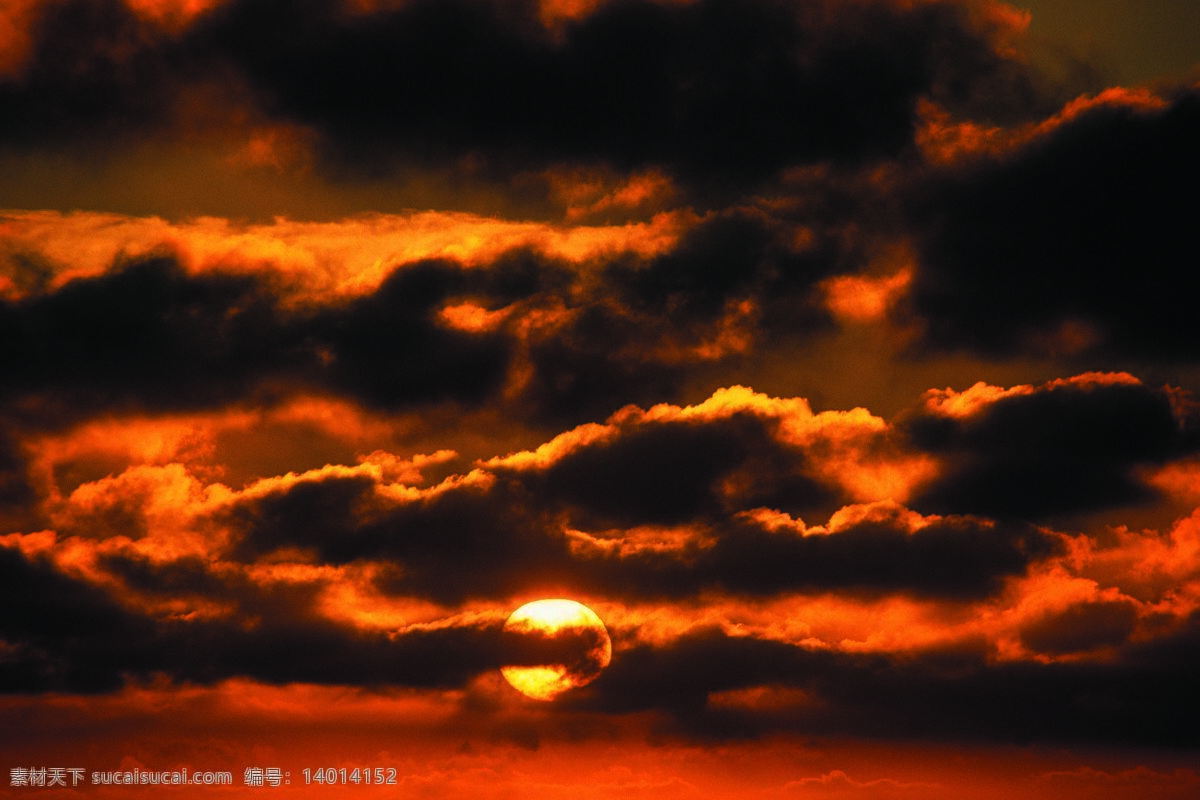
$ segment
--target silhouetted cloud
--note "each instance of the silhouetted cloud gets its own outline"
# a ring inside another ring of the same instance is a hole
[[[932,182],[922,207],[922,257],[912,287],[912,307],[926,326],[924,343],[934,349],[969,350],[989,355],[1087,356],[1093,363],[1125,357],[1194,361],[1197,355],[1186,294],[1177,291],[1179,276],[1191,270],[1192,204],[1178,202],[1200,178],[1200,160],[1192,143],[1200,133],[1200,97],[1193,89],[1162,100],[1142,93],[1114,92],[1070,110],[1025,143],[967,163]]]
[[[436,303],[450,293],[461,267],[432,261],[394,274],[375,294],[316,311],[285,309],[270,291],[270,282],[242,274],[186,274],[173,256],[134,259],[101,276],[73,279],[55,291],[0,303],[0,326],[5,338],[0,360],[8,378],[0,396],[15,405],[37,396],[41,418],[78,418],[94,411],[129,409],[165,410],[212,407],[228,402],[253,399],[274,384],[324,386],[384,409],[451,399],[476,400],[493,390],[504,376],[505,348],[494,336],[471,335],[439,326],[434,316]]]
[[[1131,380],[1114,381],[1086,376],[996,398],[966,416],[941,413],[918,413],[905,423],[915,446],[943,457],[946,468],[912,501],[916,509],[940,512],[977,512],[1004,517],[1044,518],[1058,514],[1077,513],[1148,502],[1157,492],[1143,480],[1138,471],[1196,451],[1200,444],[1196,413],[1174,402],[1171,390],[1152,388]]]
[[[685,740],[755,738],[772,732],[789,731],[809,735],[906,736],[1020,743],[1078,741],[1187,747],[1196,744],[1196,734],[1170,724],[1180,698],[1194,698],[1183,652],[1148,661],[1135,647],[1114,663],[990,663],[984,652],[968,647],[950,651],[884,656],[837,653],[737,636],[710,629],[679,638],[667,646],[640,645],[628,648],[577,701],[577,705],[614,711],[654,708],[667,712],[674,722],[666,730]],[[1196,620],[1187,621],[1168,640],[1195,645]],[[763,692],[738,692],[764,686]]]
[[[38,4],[22,68],[0,82],[0,105],[8,110],[0,137],[24,148],[97,135],[144,137],[186,119],[193,124],[238,124],[238,113],[197,115],[191,105],[217,97],[243,114],[303,126],[316,134],[324,164],[334,172],[387,173],[414,159],[451,166],[466,157],[482,159],[482,170],[503,174],[567,163],[614,166],[622,171],[658,167],[712,197],[731,184],[751,186],[789,166],[827,160],[854,162],[897,155],[911,144],[920,97],[983,119],[1023,119],[1052,110],[1055,97],[1043,79],[1010,51],[1020,26],[991,4],[865,2],[789,4],[765,0],[701,0],[686,3],[622,0],[600,3],[589,13],[548,23],[535,0],[415,0],[394,4],[354,4],[331,0],[233,0],[215,5],[174,26],[116,0],[93,3],[63,0]]]

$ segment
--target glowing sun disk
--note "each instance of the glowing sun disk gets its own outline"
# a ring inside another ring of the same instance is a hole
[[[546,599],[525,604],[512,613],[504,625],[505,633],[513,636],[547,639],[581,633],[593,641],[590,646],[581,642],[581,652],[571,654],[570,663],[529,665],[508,665],[501,668],[502,675],[513,687],[530,698],[541,700],[551,700],[566,690],[587,684],[596,678],[602,669],[611,662],[612,652],[611,640],[601,619],[589,608],[574,601],[563,599]]]

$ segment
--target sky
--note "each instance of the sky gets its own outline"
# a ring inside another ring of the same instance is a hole
[[[1200,688],[1200,346],[1191,291],[1200,173],[1200,8],[1192,0],[1005,3],[971,0],[2,0],[0,25],[0,798],[28,796],[35,774],[65,777],[61,796],[540,798],[1194,798],[1200,789]],[[500,669],[578,659],[578,639],[513,640],[504,620],[527,601],[577,600],[599,615],[611,639],[611,661],[589,682],[546,702],[519,694]],[[231,774],[233,786],[103,786],[94,775],[183,771]]]

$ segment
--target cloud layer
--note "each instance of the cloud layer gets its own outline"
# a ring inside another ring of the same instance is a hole
[[[1182,519],[1169,533],[1124,534],[1119,541],[1043,526],[1015,514],[931,514],[949,495],[970,506],[964,480],[1002,487],[1004,481],[962,446],[1034,441],[1021,427],[1041,424],[1047,408],[1080,405],[1054,450],[1069,463],[1093,461],[1096,440],[1112,440],[1112,474],[1148,493],[1151,485],[1120,465],[1190,456],[1185,435],[1195,419],[1172,416],[1165,394],[1127,377],[1088,375],[1039,387],[975,387],[973,397],[932,392],[894,425],[862,412],[812,412],[802,399],[772,398],[735,386],[696,406],[627,407],[602,424],[589,423],[532,449],[497,457],[433,484],[382,450],[359,463],[263,479],[238,491],[202,480],[182,463],[137,466],[40,501],[58,533],[12,534],[4,539],[6,690],[107,692],[140,675],[206,684],[227,679],[408,687],[464,687],[512,659],[498,635],[505,611],[517,598],[555,592],[608,602],[617,651],[612,667],[563,707],[594,714],[654,710],[672,721],[678,735],[737,738],[775,731],[1185,744],[1166,722],[1186,688],[1196,634],[1197,518]],[[865,497],[860,471],[877,469],[883,452],[896,465],[915,464],[907,506],[888,496]],[[1163,444],[1147,452],[1143,435],[1121,439],[1100,407],[1138,408],[1161,426]],[[857,632],[863,618],[889,607],[905,621],[894,638]],[[1073,507],[1083,477],[1041,484],[1047,504]],[[706,621],[692,621],[680,609],[710,603]]]

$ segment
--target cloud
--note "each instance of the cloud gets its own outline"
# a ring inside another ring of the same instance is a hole
[[[36,496],[35,490],[28,477],[28,467],[19,447],[12,437],[0,431],[0,527],[7,529],[19,529],[33,520],[28,516]]]
[[[134,13],[120,0],[93,2],[41,2],[28,12],[29,45],[16,73],[0,77],[0,107],[5,110],[0,128],[0,141],[23,148],[101,135],[117,142],[131,135],[136,137],[164,127],[175,104],[174,94],[187,66],[173,49],[165,31]]]
[[[1142,764],[1132,768],[1108,771],[1085,766],[1042,773],[1037,776],[1038,783],[1052,787],[1056,795],[1066,797],[1123,797],[1133,792],[1153,791],[1161,796],[1171,798],[1183,798],[1194,792],[1200,783],[1200,775],[1190,768],[1177,768],[1171,772],[1157,771]]]
[[[943,473],[923,487],[912,500],[914,509],[939,513],[973,511],[990,515],[1034,519],[1144,503],[1156,497],[1154,490],[1142,477],[1138,468],[1160,465],[1194,451],[1198,444],[1194,415],[1172,400],[1175,393],[1169,388],[1154,389],[1119,375],[1088,374],[1035,387],[1022,386],[1007,391],[979,385],[961,394],[930,393],[927,406],[907,417],[903,424],[914,446],[943,460]]]
[[[434,310],[461,281],[461,266],[444,262],[427,262],[393,274],[375,293],[311,312],[284,308],[270,291],[270,279],[217,272],[188,276],[172,256],[158,255],[130,261],[101,276],[72,280],[56,291],[1,304],[0,317],[6,344],[0,358],[9,377],[0,399],[18,405],[36,396],[42,422],[55,417],[70,419],[101,409],[150,409],[163,411],[210,408],[229,402],[253,399],[271,385],[316,385],[357,398],[371,407],[390,408],[456,398],[477,400],[495,389],[505,376],[505,345],[494,336],[466,334],[437,324]]]
[[[1139,357],[1168,362],[1193,362],[1197,354],[1186,323],[1190,314],[1186,301],[1171,288],[1186,269],[1191,223],[1187,205],[1176,202],[1200,176],[1200,162],[1190,144],[1200,132],[1200,96],[1192,88],[1161,99],[1143,93],[1116,91],[1070,107],[1023,143],[946,170],[925,185],[918,204],[921,258],[911,286],[911,308],[925,326],[923,344],[936,350],[966,350],[990,356],[1028,355],[1059,357],[1087,356],[1094,364]]]
[[[657,546],[638,546],[636,538],[577,535],[575,550],[584,580],[598,581],[595,591],[628,597],[685,599],[711,593],[760,598],[807,592],[839,591],[848,594],[904,593],[923,597],[978,599],[999,593],[1005,578],[1022,575],[1031,563],[1057,551],[1057,540],[1038,531],[968,519],[933,519],[914,531],[901,523],[899,515],[869,514],[852,523],[807,530],[803,524],[764,527],[746,520],[699,532],[673,547],[666,536],[660,536]]]
[[[916,793],[926,797],[928,792],[941,788],[936,784],[900,781],[895,779],[883,778],[866,781],[855,780],[842,770],[834,770],[819,776],[790,781],[782,787],[785,791],[824,796],[835,795],[861,797],[911,796]]]
[[[1021,642],[1032,650],[1049,653],[1063,653],[1084,652],[1108,645],[1118,645],[1124,643],[1133,632],[1138,617],[1136,604],[1126,600],[1116,601],[1097,601],[1078,604],[1056,614],[1049,615],[1025,627],[1021,632]]]
[[[372,214],[331,221],[301,221],[278,217],[266,223],[250,224],[217,217],[204,217],[172,222],[156,216],[140,217],[108,213],[4,210],[0,270],[0,291],[10,299],[58,288],[72,278],[101,276],[116,263],[171,251],[189,275],[212,272],[269,276],[284,305],[321,304],[371,293],[396,267],[424,260],[450,259],[468,267],[489,265],[510,251],[532,250],[552,261],[583,262],[624,253],[646,259],[674,246],[680,234],[697,221],[692,213],[667,211],[648,220],[618,225],[574,225],[569,227],[543,222],[509,220],[457,212],[428,211],[400,214]]]
[[[1188,686],[1198,622],[1185,582],[1198,571],[1192,521],[1181,522],[1167,536],[1129,535],[1114,544],[986,518],[924,516],[890,501],[846,506],[821,525],[808,525],[779,511],[697,503],[703,515],[672,527],[637,522],[637,503],[624,526],[587,534],[564,525],[576,512],[572,496],[542,479],[564,463],[650,431],[745,435],[738,426],[759,426],[760,446],[817,435],[829,424],[802,402],[730,389],[697,406],[626,410],[605,424],[560,437],[544,449],[483,462],[474,472],[420,488],[417,458],[398,466],[379,451],[355,466],[332,465],[304,474],[264,479],[239,491],[189,482],[180,465],[146,466],[83,485],[68,498],[67,534],[13,534],[0,547],[10,599],[2,628],[5,691],[106,691],[159,674],[179,683],[214,684],[237,676],[275,685],[297,682],[373,687],[470,687],[505,661],[539,661],[577,642],[536,643],[523,650],[499,637],[504,606],[554,587],[597,599],[614,635],[615,660],[593,683],[562,701],[562,713],[602,718],[639,711],[655,715],[669,738],[728,740],[785,732],[1015,741],[1038,740],[1185,744],[1191,740],[1166,723]],[[114,502],[124,502],[142,525],[93,524]],[[1000,394],[972,412],[981,418],[1001,403],[1038,396],[1035,392]],[[1111,581],[1141,572],[1149,581],[1118,588]],[[709,608],[707,621],[682,611],[693,602]],[[913,636],[885,636],[881,623]],[[1145,388],[1127,381],[1103,386]],[[625,610],[604,603],[621,597]]]
[[[796,225],[765,209],[742,208],[700,217],[681,212],[635,226],[558,229],[540,223],[506,225],[461,215],[372,218],[319,225],[287,222],[247,227],[209,219],[180,224],[110,215],[12,214],[6,232],[8,286],[0,285],[0,324],[11,336],[0,358],[13,378],[0,398],[17,405],[35,396],[50,416],[76,418],[90,409],[194,410],[292,399],[299,391],[331,393],[381,412],[452,401],[469,406],[501,401],[512,414],[545,424],[580,423],[635,401],[647,404],[676,397],[692,376],[745,359],[766,337],[810,337],[832,329],[817,287],[836,261],[822,245],[797,240]],[[480,245],[450,246],[463,237]]]
[[[498,622],[408,630],[391,636],[377,630],[364,631],[333,622],[316,611],[322,580],[254,581],[243,571],[214,568],[207,560],[191,557],[161,563],[120,551],[104,557],[101,564],[118,583],[110,589],[59,571],[43,556],[30,556],[8,547],[0,549],[6,612],[0,624],[0,636],[16,648],[4,664],[4,691],[37,692],[54,691],[87,692],[115,690],[130,676],[170,675],[175,681],[209,683],[238,675],[270,683],[314,682],[368,685],[459,686],[478,673],[499,667]],[[158,596],[195,604],[198,599],[219,607],[205,612],[203,602],[191,613],[172,613],[171,605],[138,608],[137,599]],[[121,586],[132,592],[118,601]]]
[[[414,159],[459,169],[468,158],[475,173],[534,173],[566,164],[673,176],[702,194],[772,178],[784,167],[829,159],[851,163],[898,154],[912,143],[917,99],[925,97],[966,114],[1022,119],[1048,105],[1043,82],[1014,52],[1028,20],[995,3],[887,2],[787,4],[722,0],[597,2],[562,15],[533,0],[378,3],[351,3],[328,0],[282,5],[271,0],[233,0],[169,10],[115,0],[93,3],[41,2],[12,23],[11,39],[25,44],[0,84],[0,104],[9,111],[0,138],[21,149],[82,142],[95,135],[136,139],[187,126],[195,133],[289,126],[312,134],[321,165],[338,178],[393,173]]]
[[[1190,666],[1198,625],[1194,612],[1170,632],[1144,643],[1105,641],[1119,648],[1114,659],[1043,664],[1032,660],[995,661],[970,638],[955,646],[903,652],[853,653],[705,626],[656,642],[634,640],[618,629],[614,661],[592,684],[563,701],[563,714],[625,714],[640,709],[662,714],[672,737],[728,739],[786,731],[865,735],[913,735],[991,740],[1101,741],[1187,744],[1187,733],[1165,723],[1190,685]],[[574,641],[507,643],[499,634],[502,615],[448,617],[436,624],[392,629],[349,627],[322,614],[319,598],[340,576],[329,569],[254,571],[190,556],[161,562],[122,551],[111,552],[99,562],[113,583],[103,586],[54,564],[51,553],[33,541],[0,549],[5,591],[22,601],[5,604],[2,635],[8,646],[2,674],[6,691],[108,691],[132,675],[168,674],[176,681],[208,684],[239,675],[274,685],[297,682],[365,686],[462,687],[502,663],[559,657]]]
[[[1021,742],[1038,741],[1079,741],[1187,746],[1195,737],[1169,725],[1179,695],[1191,692],[1183,649],[1149,661],[1137,653],[1126,662],[1041,665],[1028,662],[990,663],[982,653],[969,647],[902,656],[856,656],[728,635],[709,630],[682,637],[664,646],[637,646],[620,651],[609,667],[576,702],[582,706],[624,711],[657,706],[673,717],[672,735],[694,740],[754,737],[783,730],[812,735],[904,736]],[[712,703],[713,696],[729,697],[732,690],[751,686],[790,687],[803,693],[765,691],[754,704]],[[1189,642],[1195,635],[1194,619],[1177,638]]]
[[[739,387],[723,391],[699,406],[622,410],[605,425],[590,424],[561,435],[539,448],[481,462],[476,470],[422,489],[396,482],[420,474],[384,476],[385,453],[377,453],[357,467],[326,467],[300,476],[263,480],[201,513],[229,535],[230,553],[241,562],[283,557],[339,565],[381,560],[389,566],[377,576],[377,586],[388,594],[429,598],[448,605],[474,598],[504,598],[538,585],[641,598],[692,598],[713,591],[761,598],[801,591],[845,590],[952,598],[982,598],[999,592],[1007,578],[1021,576],[1030,565],[1059,551],[1058,539],[1027,525],[967,517],[924,518],[889,500],[843,507],[847,490],[825,474],[830,462],[846,469],[863,452],[886,455],[886,425],[869,415],[813,414],[802,400],[769,398]],[[834,513],[827,526],[812,526],[774,507],[798,514]],[[841,479],[853,490],[862,486],[852,475]]]
[[[153,257],[131,263],[108,275],[70,282],[59,291],[0,306],[0,318],[6,344],[0,357],[9,376],[3,398],[10,403],[30,394],[44,398],[43,418],[77,415],[87,410],[137,405],[152,407],[200,406],[229,401],[244,394],[276,356],[271,339],[260,334],[276,324],[276,310],[263,285],[250,277],[212,276],[190,281],[172,258]]]
[[[915,64],[876,43],[870,56],[858,56],[818,21],[767,3],[733,4],[709,1],[689,4],[601,3],[591,14],[563,24],[554,36],[542,26],[535,3],[410,3],[359,15],[341,13],[336,3],[311,3],[300,12],[281,16],[268,2],[230,2],[196,31],[197,40],[218,46],[275,113],[316,127],[330,155],[340,161],[359,161],[366,152],[374,163],[396,150],[450,159],[475,151],[499,160],[612,162],[628,167],[680,164],[759,174],[799,155],[853,154],[894,149],[908,133],[907,99],[925,86]],[[890,8],[874,3],[864,12],[900,29]],[[811,47],[808,65],[792,49],[809,36],[826,47]],[[875,125],[858,124],[854,109],[872,107]],[[821,80],[840,68],[844,77],[832,86]],[[382,99],[371,86],[388,85],[391,96]]]

